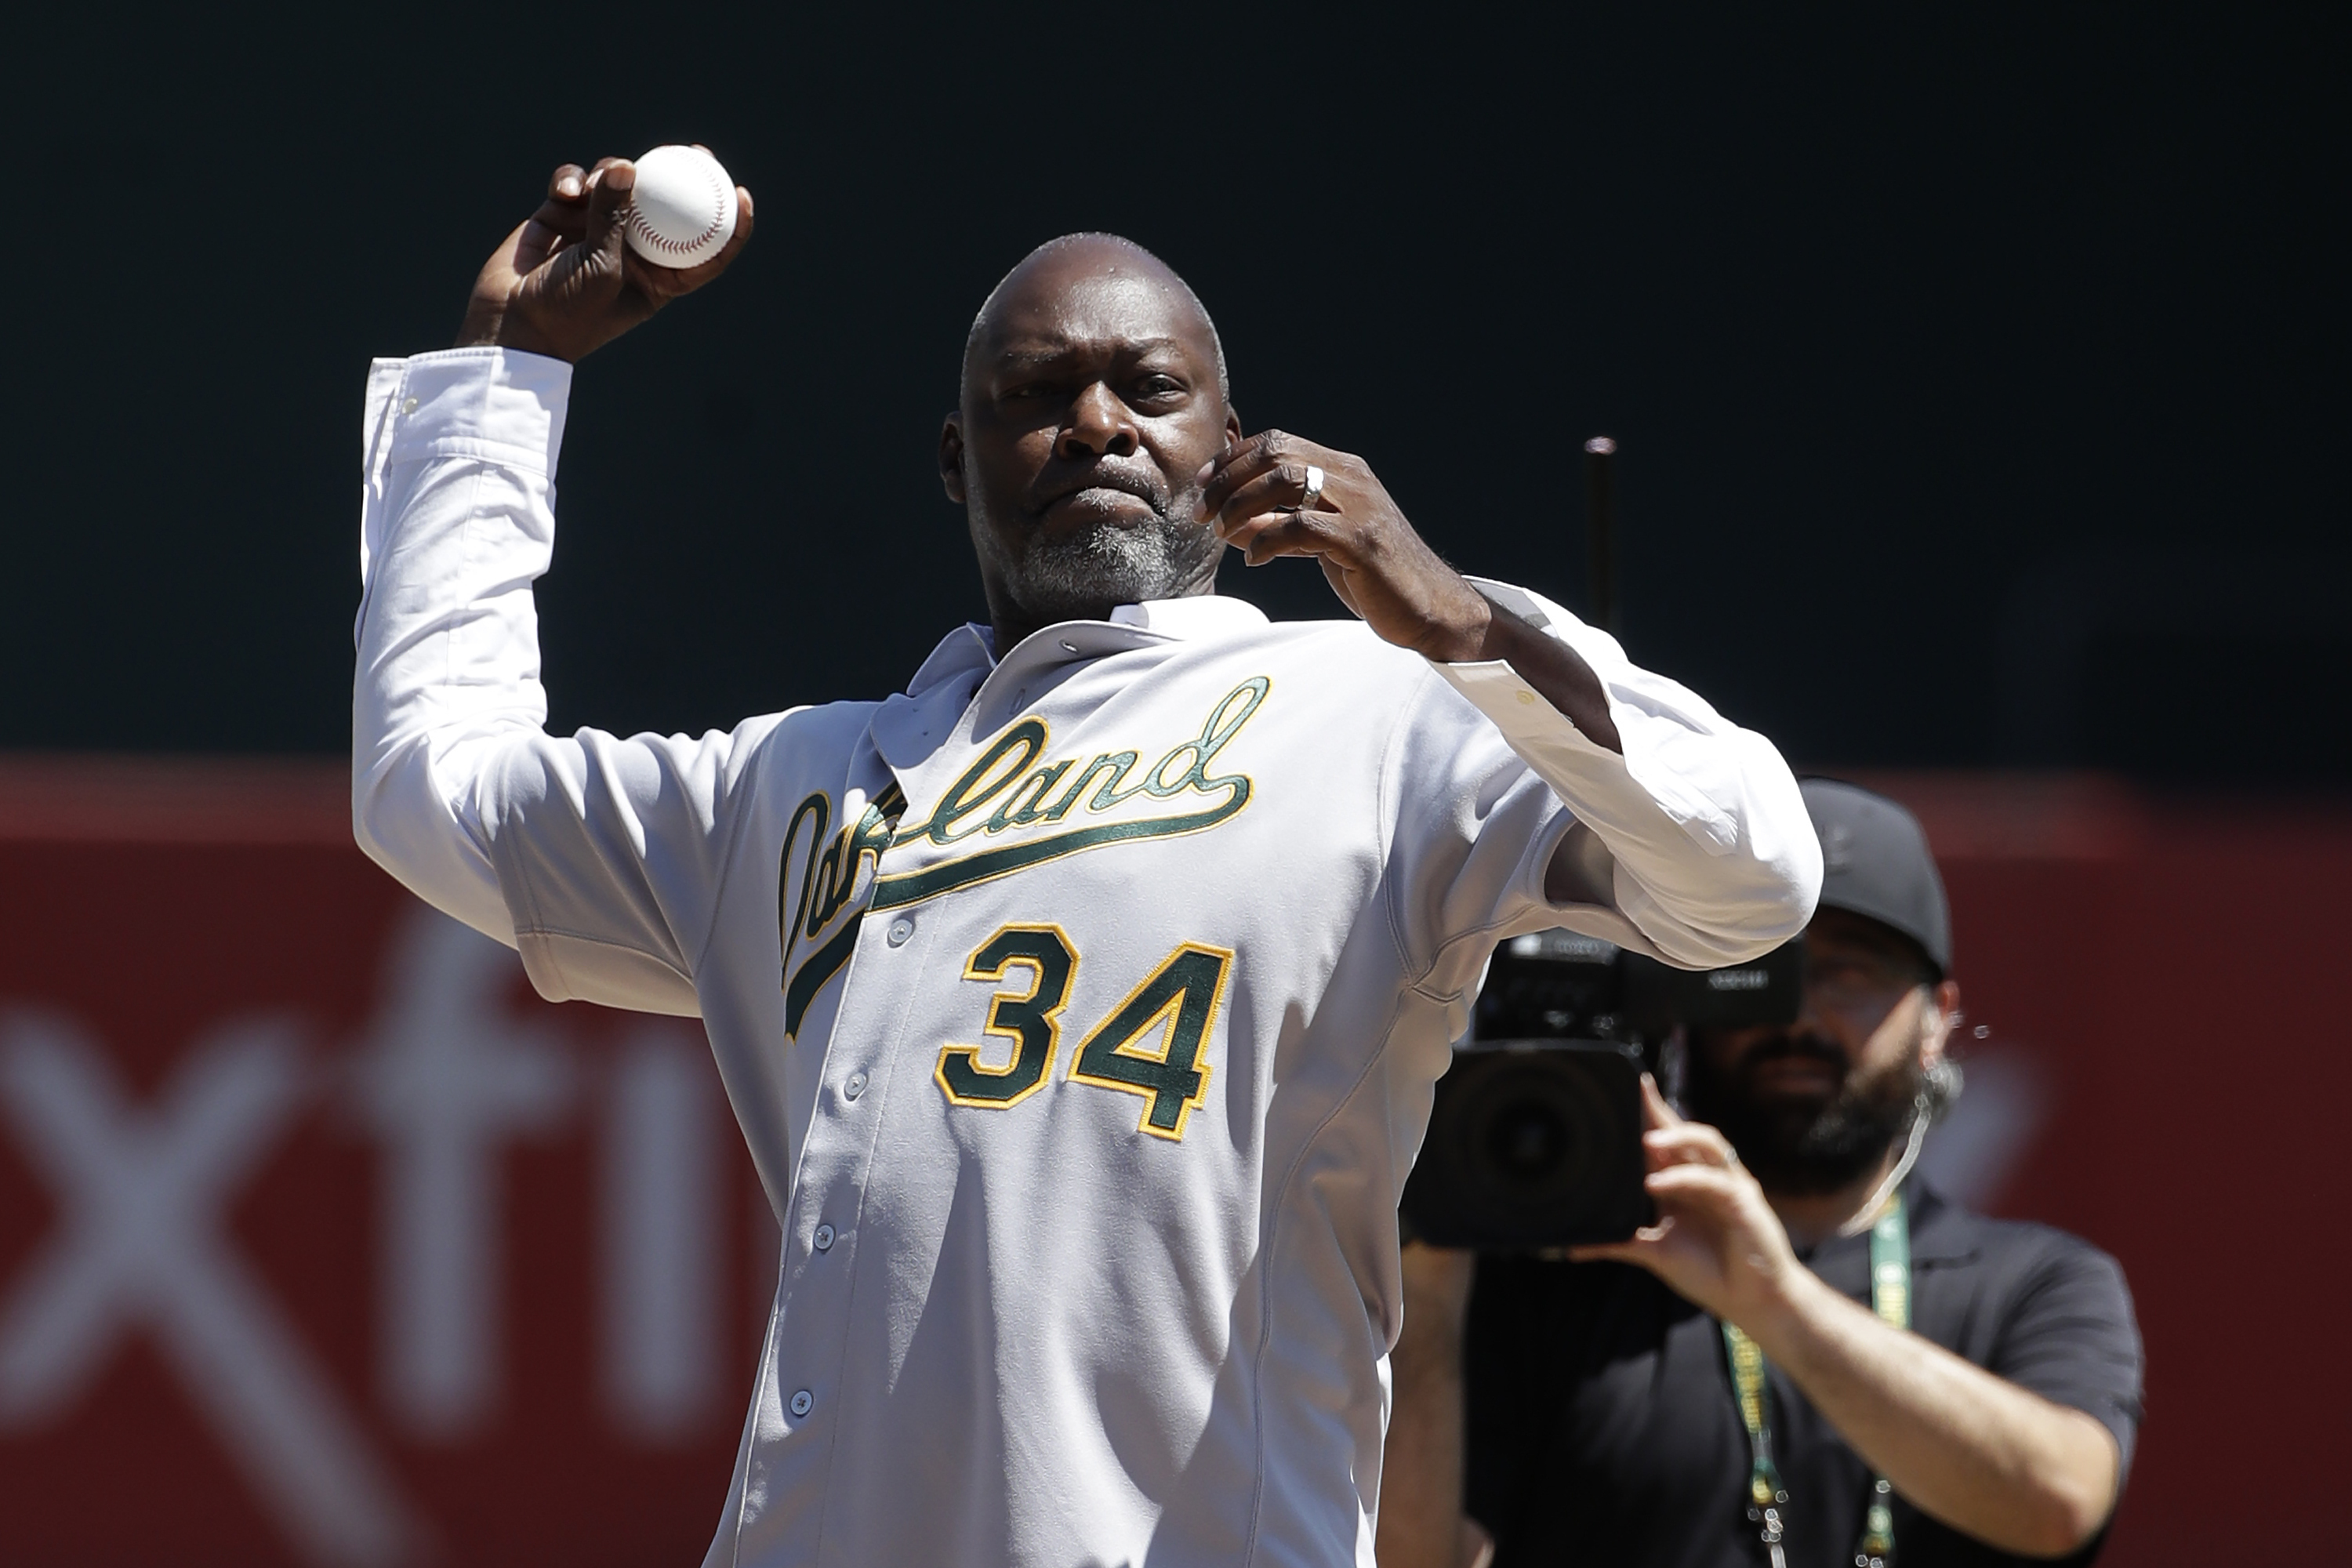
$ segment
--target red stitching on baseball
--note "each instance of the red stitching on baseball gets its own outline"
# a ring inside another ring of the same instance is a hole
[[[672,254],[682,254],[692,251],[716,236],[725,216],[725,192],[719,183],[716,173],[706,166],[706,178],[709,179],[716,205],[713,216],[703,230],[689,240],[674,241],[654,232],[648,226],[643,211],[631,204],[628,230],[660,250]]]

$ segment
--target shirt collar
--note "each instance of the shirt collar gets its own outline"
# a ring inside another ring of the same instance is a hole
[[[1269,623],[1263,612],[1246,601],[1213,594],[1119,605],[1111,612],[1112,624],[1131,626],[1181,640],[1234,635],[1265,626]]]
[[[1972,1216],[1951,1203],[1916,1173],[1905,1182],[1902,1190],[1908,1209],[1909,1251],[1914,1267],[1973,1261],[1980,1250]],[[1832,1257],[1867,1254],[1870,1234],[1866,1229],[1849,1237],[1832,1237],[1797,1256],[1810,1267],[1818,1267]]]
[[[967,673],[983,674],[994,665],[992,629],[977,623],[968,623],[949,633],[924,661],[906,688],[906,694],[919,697],[932,688]]]
[[[1105,626],[1129,628],[1128,634],[1116,639],[1132,646],[1143,640],[1199,640],[1243,634],[1270,624],[1263,612],[1245,600],[1213,594],[1117,605],[1108,622],[1080,621],[1059,625],[1087,627],[1098,634]],[[919,697],[932,688],[963,676],[985,676],[998,662],[991,627],[969,622],[948,634],[919,668],[906,689],[908,695]],[[1033,640],[1058,628],[1048,627],[1034,635]],[[1149,634],[1146,638],[1135,638],[1135,632]]]

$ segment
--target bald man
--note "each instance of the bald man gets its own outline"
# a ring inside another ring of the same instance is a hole
[[[1361,458],[1237,420],[1213,324],[1181,279],[1136,245],[1103,235],[1055,240],[1014,267],[978,315],[938,453],[942,487],[968,521],[990,623],[953,627],[899,694],[769,715],[703,737],[545,734],[530,587],[551,552],[551,488],[573,361],[721,272],[749,237],[690,273],[646,267],[620,240],[631,165],[558,169],[546,201],[484,267],[457,349],[376,364],[370,384],[353,792],[360,843],[422,897],[518,950],[542,994],[700,1017],[784,1237],[772,1316],[711,1564],[1369,1563],[1400,1289],[1396,1204],[1470,993],[1498,939],[1562,924],[1694,967],[1748,960],[1801,929],[1819,887],[1820,853],[1793,779],[1771,747],[1535,595],[1457,574],[1426,546]],[[1213,590],[1223,552],[1316,557],[1349,616],[1283,626]]]

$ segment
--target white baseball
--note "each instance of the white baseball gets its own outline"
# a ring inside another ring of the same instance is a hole
[[[635,161],[636,179],[625,220],[625,243],[642,258],[667,268],[688,268],[713,259],[725,246],[736,228],[738,206],[733,181],[713,155],[697,147],[673,144],[656,147]]]

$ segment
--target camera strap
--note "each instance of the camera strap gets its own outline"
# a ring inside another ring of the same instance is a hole
[[[1786,1568],[1781,1513],[1789,1499],[1773,1458],[1767,1362],[1760,1348],[1744,1331],[1727,1321],[1721,1328],[1738,1410],[1749,1441],[1752,1466],[1748,1486],[1747,1518],[1757,1526],[1773,1568]],[[1901,1192],[1895,1193],[1870,1230],[1870,1277],[1873,1311],[1890,1326],[1907,1331],[1910,1322],[1911,1275],[1907,1210]],[[1892,1568],[1895,1557],[1891,1482],[1883,1475],[1874,1473],[1864,1518],[1853,1553],[1854,1568]]]

